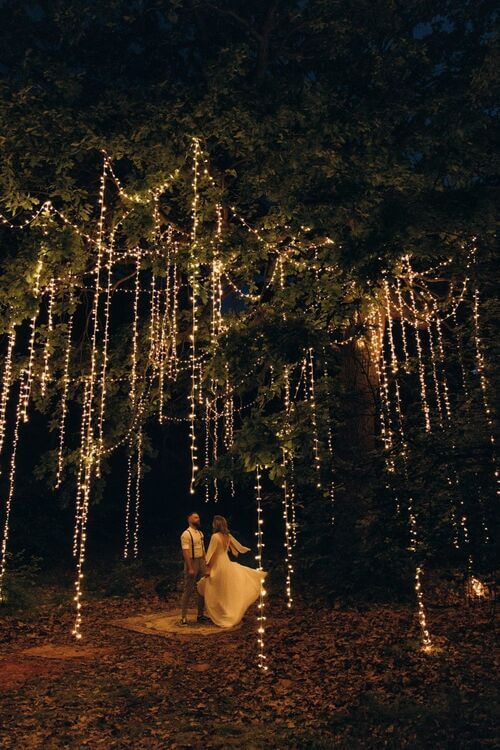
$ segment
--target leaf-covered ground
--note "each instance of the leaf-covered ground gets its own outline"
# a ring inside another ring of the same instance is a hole
[[[256,668],[256,613],[250,610],[241,629],[225,636],[178,640],[146,635],[109,626],[109,620],[173,607],[175,598],[166,604],[151,594],[132,598],[118,597],[92,600],[85,609],[84,636],[77,655],[70,632],[74,615],[68,603],[43,605],[35,613],[5,616],[0,620],[0,747],[5,750],[83,748],[150,750],[156,748],[242,748],[246,750],[336,748],[494,748],[495,706],[494,626],[489,608],[436,607],[430,611],[431,628],[441,648],[430,655],[419,651],[414,612],[409,606],[368,606],[364,608],[313,608],[299,602],[291,615],[277,604],[270,608],[265,639],[270,671],[264,675]],[[25,651],[50,645],[69,647],[58,660]]]

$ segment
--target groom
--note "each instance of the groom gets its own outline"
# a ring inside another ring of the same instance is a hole
[[[181,626],[188,626],[187,615],[189,602],[195,590],[196,584],[206,573],[204,536],[200,529],[201,520],[199,514],[192,511],[187,517],[188,527],[181,535],[181,547],[184,560],[184,587],[181,602]],[[197,623],[210,622],[209,618],[204,616],[204,598],[198,593],[197,598]]]

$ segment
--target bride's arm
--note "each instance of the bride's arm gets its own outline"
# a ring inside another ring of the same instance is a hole
[[[218,538],[216,534],[213,534],[210,541],[208,549],[206,553],[205,562],[206,563],[207,575],[209,574],[210,570],[210,564],[213,560],[218,547]]]
[[[240,553],[245,553],[250,551],[250,549],[242,545],[230,534],[229,537],[229,542],[231,550],[236,557]]]

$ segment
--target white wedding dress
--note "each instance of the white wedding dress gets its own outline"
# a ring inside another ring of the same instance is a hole
[[[234,554],[249,552],[249,548],[244,547],[231,535],[227,536],[216,533],[212,535],[206,556],[206,561],[210,571],[209,576],[201,579],[197,585],[199,593],[204,597],[206,613],[215,624],[223,628],[229,628],[239,624],[249,606],[256,601],[260,594],[261,585],[267,574],[263,571],[250,568],[231,561],[228,554],[229,547]]]

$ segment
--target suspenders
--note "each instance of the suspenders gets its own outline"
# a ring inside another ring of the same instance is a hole
[[[188,528],[187,530],[191,538],[191,543],[192,559],[195,559],[194,548],[194,538],[192,534],[190,529]],[[199,532],[201,536],[201,540],[202,550],[204,553],[204,537],[202,532]]]

